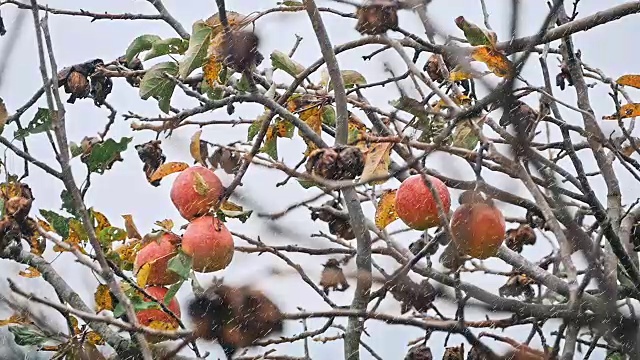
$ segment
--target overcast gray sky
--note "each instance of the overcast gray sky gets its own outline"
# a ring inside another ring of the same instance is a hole
[[[171,218],[180,226],[184,223],[169,199],[170,177],[158,188],[148,185],[134,149],[132,145],[124,155],[124,163],[118,163],[107,174],[93,176],[87,204],[106,214],[115,226],[123,226],[121,214],[132,214],[141,232],[149,231],[154,221]],[[123,54],[132,39],[142,34],[156,34],[164,38],[177,36],[171,27],[161,21],[97,21],[91,24],[89,19],[51,15],[50,21],[56,58],[60,67],[99,57],[108,62]],[[223,276],[232,284],[251,284],[266,291],[285,311],[294,312],[298,306],[310,310],[327,309],[327,305],[280,261],[267,253],[261,256],[237,253],[233,263],[221,273],[198,276],[204,285],[214,275]],[[623,74],[640,72],[634,37],[639,29],[637,16],[631,16],[573,37],[585,63],[599,68],[614,79]],[[20,29],[15,28],[16,7],[2,6],[2,13],[10,35],[20,31],[19,42],[13,53],[0,92],[10,113],[23,104],[41,85],[32,19],[30,13]],[[289,51],[297,34],[304,38],[293,59],[307,66],[321,56],[306,13],[268,15],[255,24],[261,38],[260,51],[267,57],[274,50]],[[252,168],[245,177],[242,194],[265,210],[275,212],[311,195],[293,181],[284,187],[274,188],[274,184],[285,178],[281,173]],[[311,223],[308,213],[300,210],[280,219],[279,223],[298,234],[288,237],[272,233],[257,217],[244,224],[231,220],[228,224],[230,229],[254,237],[260,236],[268,244],[303,244],[317,247],[328,246],[328,242],[308,236],[314,231],[327,229],[320,223]],[[131,136],[130,124],[120,116],[128,111],[150,116],[159,115],[156,101],[141,101],[136,90],[121,79],[116,79],[113,92],[108,99],[120,112],[109,137]],[[371,337],[363,337],[384,359],[397,359],[403,356],[407,342],[422,335],[421,331],[398,326],[392,327],[371,321],[366,324]],[[480,0],[434,0],[428,11],[437,27],[450,34],[462,36],[452,20],[461,14],[474,23],[482,24]],[[104,128],[108,111],[96,108],[91,100],[81,100],[67,107],[67,128],[70,141],[79,142],[85,134],[92,136]],[[364,64],[362,57],[378,47],[369,46],[338,55],[341,69],[357,69],[371,82],[386,78],[381,62],[388,60],[397,71],[405,71],[404,64],[390,50]],[[155,14],[155,9],[145,0],[112,0],[108,2],[89,2],[77,0],[53,0],[46,3],[54,8],[83,9],[95,12]],[[68,255],[61,255],[52,264],[90,305],[97,280]],[[34,208],[59,209],[62,184],[52,180],[33,166],[28,182],[34,190],[36,200]],[[191,1],[165,0],[165,6],[189,31],[193,22],[206,18],[216,12],[214,1]],[[182,127],[169,139],[163,140],[163,149],[169,161],[192,161],[188,149],[189,140],[196,127]],[[535,34],[547,13],[545,1],[521,1],[523,8],[519,31],[520,36]],[[322,14],[333,44],[337,45],[357,38],[354,21],[329,14]],[[448,175],[467,180],[474,179],[468,165],[447,155],[435,154],[426,163]],[[487,0],[491,23],[500,40],[508,39],[509,0]],[[202,137],[212,142],[225,143],[246,139],[247,126],[225,127],[206,127]],[[597,119],[614,111],[605,86],[597,85],[590,93]],[[30,154],[57,167],[45,136],[41,134],[30,137]],[[282,139],[279,143],[279,154],[288,164],[296,164],[304,147],[303,141]],[[276,1],[227,0],[227,8],[244,14],[274,6]],[[311,343],[312,358],[342,357],[342,341],[336,341],[325,344]],[[389,108],[388,101],[398,97],[395,86],[366,90],[365,94],[377,106]],[[621,168],[617,168],[623,189],[623,205],[632,202],[637,194],[637,183]],[[302,264],[313,280],[318,278],[325,258],[300,255],[291,257]],[[486,275],[466,274],[462,278],[496,292],[505,279]],[[624,1],[581,0],[579,7],[581,17]],[[42,279],[16,278],[18,285],[50,297],[54,294]],[[524,72],[525,77],[535,85],[542,85],[537,56],[532,55]],[[422,26],[414,14],[405,11],[400,18],[402,27],[420,35]],[[261,106],[239,105],[232,119],[252,119],[261,113]],[[527,196],[522,187],[504,176],[493,176],[488,179],[506,189]],[[533,260],[547,253],[550,248],[542,238],[537,247],[525,250],[523,254]],[[303,356],[302,342],[279,346],[279,354]],[[180,108],[194,107],[198,104],[176,91],[171,105]],[[0,260],[1,273],[12,276],[25,266]],[[399,304],[389,297],[381,304],[380,311],[398,313]],[[9,169],[21,173],[22,161],[10,152],[7,157]],[[196,119],[228,119],[225,109],[200,115]],[[338,304],[350,304],[352,292],[330,294]],[[435,358],[440,358],[443,333],[432,337]],[[529,328],[513,328],[507,335],[520,340],[526,338]],[[575,104],[574,88],[562,92],[556,89],[559,98]],[[150,132],[135,133],[133,145],[145,142],[155,136]],[[568,121],[581,126],[581,117],[563,108],[563,113]],[[397,238],[406,246],[420,235],[416,231]],[[178,295],[184,309],[191,288],[185,285]],[[301,332],[301,324],[290,322],[286,324],[286,334]],[[84,168],[76,158],[74,164],[78,183],[84,176]],[[217,346],[201,344],[215,358],[222,355]],[[522,214],[514,208],[499,204],[508,217]],[[504,263],[496,259],[487,261],[487,265],[508,270]],[[556,58],[550,55],[549,63],[553,76],[558,71]],[[335,5],[329,1],[318,1],[319,6],[332,5],[347,11],[349,6]],[[615,129],[615,122],[602,125],[606,135]],[[275,276],[270,273],[273,268],[286,270],[284,275]],[[35,107],[21,118],[27,122],[34,115]],[[602,179],[591,178],[597,189],[602,190]],[[440,310],[451,314],[451,305],[439,304]],[[0,54],[4,54],[4,46],[8,37],[0,38]],[[49,249],[44,257],[52,261],[57,256]],[[472,312],[469,318],[482,319],[486,314]],[[452,336],[450,345],[460,344],[461,337]],[[309,321],[310,328],[318,327],[324,321]],[[537,97],[526,98],[533,107],[537,107]],[[62,316],[52,314],[52,319],[63,325]],[[145,62],[146,68],[166,57]],[[223,182],[228,183],[232,178],[220,172]],[[371,216],[374,209],[368,205],[364,210]],[[277,74],[279,80],[288,81],[287,75]],[[397,183],[391,180],[385,187],[396,187]],[[388,229],[402,227],[399,221]],[[362,359],[372,358],[363,350]],[[336,329],[328,331],[326,335],[336,335]],[[586,167],[593,168],[593,162],[587,160]],[[42,98],[37,106],[46,106]],[[428,57],[423,54],[420,65]],[[0,280],[0,289],[7,285]]]

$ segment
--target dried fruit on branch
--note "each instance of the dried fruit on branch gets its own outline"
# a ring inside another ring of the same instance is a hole
[[[320,284],[323,288],[324,293],[328,295],[330,290],[343,292],[348,289],[350,285],[348,283],[338,260],[334,259],[330,259],[323,265],[324,267],[321,276]]]
[[[66,102],[74,104],[76,99],[86,98],[90,93],[91,87],[88,78],[95,72],[96,66],[100,66],[105,63],[100,59],[95,59],[81,64],[77,64],[67,68],[62,69],[58,74],[58,80],[59,86],[63,86],[66,93],[71,95]]]
[[[247,287],[236,288],[224,285],[220,280],[214,279],[214,284],[201,294],[196,294],[195,298],[189,303],[188,312],[195,327],[195,334],[199,337],[209,340],[218,340],[229,360],[238,349],[250,346],[256,341],[268,336],[273,333],[282,331],[283,327],[282,313],[276,305],[261,292]]]
[[[519,253],[522,252],[524,245],[535,245],[536,241],[536,235],[534,231],[530,226],[526,224],[521,224],[518,228],[512,229],[507,230],[506,235],[506,246],[510,249]]]
[[[417,311],[423,313],[428,311],[432,307],[432,303],[435,299],[436,295],[436,289],[425,279],[418,283],[415,282],[407,276],[402,276],[394,281],[394,284],[389,287],[389,290],[395,299],[401,303],[401,313],[404,314],[413,308]]]
[[[398,15],[397,13],[398,7],[396,3],[388,0],[371,0],[366,4],[359,7],[356,12],[357,19],[356,30],[364,35],[378,35],[383,34],[398,27]]]
[[[445,72],[441,65],[441,64],[438,58],[440,56],[437,54],[432,54],[429,58],[427,62],[424,67],[424,69],[432,80],[436,82],[441,82],[445,80]]]
[[[306,164],[306,169],[308,173],[330,180],[337,180],[354,179],[362,174],[365,166],[365,158],[361,150],[354,146],[337,146],[333,148],[327,148],[317,149],[311,152]]]
[[[425,345],[427,344],[419,344],[410,348],[405,356],[404,360],[433,360],[433,356],[430,348]]]
[[[442,360],[464,360],[464,343],[462,343],[458,346],[454,347],[446,347],[443,356]]]
[[[160,185],[160,180],[150,181],[151,177],[160,166],[165,163],[166,159],[160,146],[161,142],[160,140],[152,140],[143,144],[135,145],[135,148],[141,161],[144,163],[143,170],[149,183],[156,187]]]
[[[517,274],[512,276],[507,280],[506,284],[499,288],[499,292],[500,296],[505,297],[509,296],[514,297],[524,296],[526,300],[531,300],[535,294],[533,289],[532,284],[535,284],[535,281],[524,274]]]
[[[251,31],[239,30],[233,30],[228,33],[220,32],[212,42],[217,44],[213,56],[217,59],[222,59],[222,63],[235,71],[240,72],[250,69],[258,63],[261,56],[258,51],[259,39],[257,35]]]

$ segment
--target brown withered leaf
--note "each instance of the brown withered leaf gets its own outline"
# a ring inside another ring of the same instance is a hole
[[[506,234],[506,238],[505,245],[510,249],[519,253],[522,252],[524,245],[535,245],[536,241],[536,235],[533,229],[527,224],[521,224],[518,228],[512,229],[507,230]]]
[[[504,285],[499,288],[499,293],[501,297],[515,297],[524,296],[527,301],[533,298],[535,294],[533,289],[532,284],[536,284],[534,280],[524,274],[517,274],[510,276],[505,285]]]
[[[370,178],[375,178],[384,177],[389,175],[390,155],[393,144],[391,143],[375,143],[370,146],[366,154],[365,165],[362,174],[363,181]],[[372,180],[370,183],[379,185],[385,183],[388,179],[382,179],[378,180]]]
[[[154,186],[160,186],[160,180],[150,181],[151,177],[160,166],[166,162],[166,158],[160,146],[161,142],[160,140],[153,140],[146,143],[134,145],[139,157],[143,163],[143,170],[148,181]]]
[[[327,261],[323,266],[323,270],[321,274],[320,285],[323,289],[324,293],[328,295],[330,290],[342,292],[347,290],[350,285],[349,285],[338,260],[332,258]]]
[[[430,348],[425,345],[427,344],[419,344],[410,348],[405,356],[404,360],[433,360],[433,356]]]
[[[458,346],[454,347],[446,347],[445,350],[442,360],[464,360],[464,343],[462,343]]]
[[[42,275],[41,274],[35,267],[29,266],[27,269],[19,271],[19,273],[18,274],[23,277],[30,278],[34,278],[39,277]]]
[[[378,35],[383,34],[398,27],[398,6],[393,2],[385,0],[375,0],[369,2],[366,4],[357,8],[356,14],[357,18],[356,30],[363,35]]]
[[[122,215],[125,221],[125,229],[127,233],[127,238],[132,239],[142,239],[142,237],[134,222],[133,218],[131,214],[125,214],[127,215]]]
[[[209,157],[208,152],[208,144],[200,139],[203,130],[199,130],[191,137],[190,148],[190,155],[194,158],[195,162],[200,164],[205,167],[208,167],[206,162],[208,157]]]

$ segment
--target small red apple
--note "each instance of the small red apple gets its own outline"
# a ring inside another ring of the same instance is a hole
[[[425,183],[421,174],[411,176],[403,181],[396,193],[395,208],[397,215],[405,224],[413,229],[420,230],[425,230],[429,228],[439,226],[441,223],[436,201],[431,192]],[[449,191],[445,184],[437,178],[430,176],[426,176],[431,182],[439,196],[446,213],[448,213],[450,208],[451,202]]]
[[[223,192],[223,186],[217,175],[212,171],[206,168],[199,166],[193,166],[182,171],[176,178],[172,186],[170,193],[171,200],[181,214],[185,219],[190,220],[198,216],[203,215],[218,201]]]
[[[140,269],[146,264],[150,264],[151,269],[146,282],[147,285],[169,285],[175,283],[181,279],[179,275],[167,269],[169,260],[177,254],[178,250],[177,246],[181,240],[177,235],[170,233],[165,233],[156,240],[151,242],[144,247],[137,253],[134,264],[134,274],[137,274]]]
[[[454,243],[460,252],[478,259],[485,259],[496,255],[506,236],[506,226],[504,217],[500,210],[494,205],[492,201],[481,201],[476,199],[468,203],[463,204],[455,210],[451,219],[451,229]]]
[[[149,326],[154,321],[158,321],[172,325],[177,328],[178,324],[178,321],[170,315],[159,308],[152,308],[150,309],[146,309],[136,312],[136,316],[139,323],[144,326]],[[168,291],[166,287],[153,286],[145,288],[145,291],[158,302],[163,302],[164,298]],[[176,298],[174,296],[167,307],[171,311],[179,318],[181,317],[180,306]],[[144,302],[150,302],[151,300],[145,297]]]
[[[193,258],[193,271],[208,273],[216,271],[226,268],[232,260],[234,252],[234,244],[232,236],[224,224],[218,219],[212,216],[204,216],[192,220],[188,225],[182,239],[182,251]]]

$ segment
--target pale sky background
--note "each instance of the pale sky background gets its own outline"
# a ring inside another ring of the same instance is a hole
[[[132,214],[141,232],[148,232],[155,221],[171,217],[179,227],[184,223],[168,197],[173,176],[156,188],[147,183],[133,145],[143,143],[155,137],[153,132],[137,132],[129,148],[123,155],[124,160],[104,175],[93,175],[87,204],[106,214],[114,226],[123,226],[121,214]],[[98,57],[110,61],[123,54],[132,39],[142,34],[156,34],[164,38],[177,36],[171,27],[160,21],[97,21],[91,24],[89,18],[51,15],[50,22],[56,58],[60,68]],[[265,291],[288,313],[300,306],[308,310],[327,310],[328,306],[281,261],[268,253],[260,256],[237,253],[228,269],[215,274],[198,275],[204,285],[214,275],[223,276],[229,284],[250,284]],[[614,79],[623,74],[640,72],[634,36],[640,28],[637,16],[631,16],[573,37],[585,63],[599,68]],[[1,9],[9,34],[20,32],[21,36],[10,61],[0,93],[11,113],[25,102],[41,85],[31,13],[19,30],[14,25],[17,8],[8,4]],[[255,24],[261,39],[260,50],[267,59],[260,67],[269,66],[268,56],[273,50],[290,51],[297,34],[304,38],[293,59],[308,66],[321,56],[306,13],[268,15]],[[274,184],[284,179],[283,173],[252,168],[243,181],[244,205],[259,204],[263,211],[278,212],[294,202],[311,196],[311,191],[304,191],[294,180],[284,187],[274,188]],[[254,237],[260,236],[268,244],[299,244],[312,247],[328,246],[328,242],[308,235],[319,230],[328,231],[324,223],[310,221],[308,212],[300,209],[280,219],[279,224],[292,230],[294,234],[274,234],[261,219],[253,218],[245,224],[231,219],[229,229]],[[369,321],[366,325],[371,337],[362,337],[383,359],[398,359],[404,356],[407,342],[423,335],[421,330]],[[128,111],[148,116],[159,115],[156,101],[140,101],[137,91],[121,79],[114,79],[114,91],[107,100],[119,110],[118,118],[108,137],[132,136],[129,124],[120,116]],[[86,135],[92,136],[104,128],[108,111],[96,108],[88,98],[66,106],[68,139],[77,143]],[[480,0],[434,0],[428,9],[437,27],[450,34],[463,36],[452,20],[461,14],[474,23],[482,24]],[[389,61],[400,74],[406,67],[390,50],[365,63],[361,57],[376,49],[377,45],[339,54],[341,69],[358,69],[371,83],[386,78],[381,62]],[[75,0],[53,0],[46,3],[54,8],[83,9],[94,12],[155,14],[155,9],[145,0],[113,0],[108,2],[90,2]],[[73,256],[64,254],[52,264],[91,307],[97,280],[84,268],[73,262]],[[28,181],[36,197],[34,209],[59,209],[62,185],[33,166]],[[190,31],[192,23],[216,13],[215,1],[189,1],[165,0],[166,7]],[[188,149],[189,139],[197,127],[182,127],[169,139],[163,139],[163,150],[169,161],[192,162]],[[535,34],[547,13],[546,1],[522,1],[520,36]],[[469,166],[459,159],[437,153],[430,157],[426,163],[446,175],[467,180],[474,179]],[[336,45],[358,38],[354,20],[322,14],[332,42]],[[1,274],[15,278],[18,286],[55,299],[51,287],[41,279],[26,279],[15,276],[25,266],[2,260],[0,264]],[[487,0],[491,23],[500,41],[508,39],[510,0]],[[219,126],[205,128],[203,138],[211,142],[224,143],[246,139],[247,125]],[[597,119],[614,112],[613,103],[607,95],[608,87],[598,84],[590,93]],[[315,359],[343,358],[342,340],[323,344],[310,341],[311,357]],[[279,140],[279,155],[289,164],[296,164],[305,145],[297,138]],[[31,154],[58,168],[45,136],[39,134],[29,137]],[[245,14],[275,6],[276,1],[227,0],[228,9]],[[616,164],[623,191],[623,205],[635,201],[639,187],[622,167]],[[462,275],[464,279],[495,293],[506,279],[477,273]],[[395,86],[364,91],[376,106],[390,108],[387,102],[399,96]],[[318,279],[325,257],[291,256],[302,265],[312,279]],[[581,17],[625,1],[581,0],[579,7]],[[485,171],[488,181],[502,188],[529,197],[521,186],[502,175],[490,175]],[[523,75],[536,86],[543,86],[536,54],[531,57]],[[424,32],[415,14],[402,12],[400,26],[421,36]],[[261,112],[261,106],[241,104],[231,118],[253,119]],[[538,245],[522,253],[532,261],[548,253],[550,246],[540,235]],[[277,355],[304,356],[302,342],[279,345]],[[195,107],[198,103],[176,91],[171,105],[180,108]],[[430,342],[435,358],[441,358],[444,334],[435,334]],[[400,305],[389,295],[378,311],[398,314]],[[531,329],[525,326],[511,329],[505,334],[522,341]],[[570,103],[575,104],[575,90],[571,86],[563,92],[554,89],[557,96]],[[10,152],[7,157],[10,170],[21,173],[23,162]],[[215,112],[203,114],[194,119],[229,119],[224,108]],[[330,294],[335,302],[342,305],[351,303],[352,292]],[[224,356],[217,345],[201,343],[199,348],[212,351],[211,360]],[[184,313],[191,288],[186,284],[178,294]],[[287,322],[284,333],[290,335],[303,331],[299,322]],[[566,120],[582,126],[580,116],[560,107]],[[418,231],[396,237],[405,246],[419,237]],[[73,162],[78,184],[84,177],[84,166],[75,158]],[[507,217],[524,214],[515,208],[499,203]],[[591,177],[601,199],[605,196],[602,179]],[[486,264],[497,269],[510,269],[501,260],[492,259]],[[558,73],[556,56],[551,55],[548,60],[552,76]],[[319,0],[318,6],[334,6],[349,12],[350,7]],[[437,301],[438,308],[450,316],[454,307]],[[32,118],[37,105],[21,117],[24,125]],[[602,125],[607,135],[616,128],[615,121]],[[468,319],[484,319],[485,313],[468,312]],[[451,336],[449,346],[457,345],[463,340],[460,336]],[[325,320],[309,321],[310,330],[321,326]],[[63,318],[51,311],[51,320],[63,325]],[[145,62],[145,67],[169,59],[164,57]],[[50,246],[44,257],[51,261],[56,257]],[[538,105],[536,95],[526,99],[535,109]],[[232,178],[219,171],[220,178],[228,185]],[[0,38],[0,54],[4,55],[6,38]],[[273,268],[285,271],[285,275],[272,276]],[[288,82],[290,77],[280,72],[276,78]],[[389,181],[384,188],[398,187],[397,181]],[[419,63],[420,69],[429,55],[423,53]],[[6,281],[0,279],[0,291],[6,291]],[[587,160],[587,171],[593,171],[594,162]],[[364,211],[372,217],[373,209],[369,204]],[[3,134],[9,137],[14,129],[11,125]],[[361,359],[372,359],[362,348]],[[388,228],[397,229],[403,225],[398,221]],[[390,263],[377,258],[391,272]],[[325,335],[336,335],[338,330],[332,328]],[[353,261],[345,271],[352,271],[355,265]],[[37,106],[47,106],[43,97]],[[565,1],[569,12],[573,1]],[[0,319],[8,314],[0,308]],[[592,359],[605,357],[599,352]],[[490,314],[497,319],[505,314]],[[640,94],[629,91],[637,99]],[[320,79],[317,72],[311,79]],[[236,245],[246,245],[239,239]],[[432,258],[437,263],[439,253]]]

